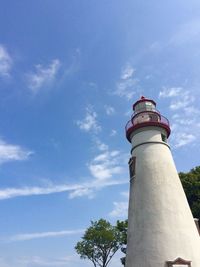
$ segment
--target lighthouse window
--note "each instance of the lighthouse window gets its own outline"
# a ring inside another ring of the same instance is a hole
[[[163,142],[167,142],[167,138],[165,134],[161,134],[161,137]]]
[[[150,102],[146,102],[146,106],[151,108],[152,107],[152,103]]]
[[[129,161],[129,165],[130,179],[134,177],[135,175],[135,169],[136,157],[131,157]]]

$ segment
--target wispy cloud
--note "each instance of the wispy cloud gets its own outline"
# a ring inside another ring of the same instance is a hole
[[[6,238],[7,242],[20,241],[25,241],[35,239],[48,238],[66,236],[72,235],[81,234],[84,232],[84,229],[77,229],[75,230],[66,230],[58,231],[46,232],[30,233],[20,234],[14,235],[10,237]]]
[[[120,202],[114,202],[113,205],[114,203],[114,208],[110,213],[109,215],[112,217],[126,217],[128,214],[128,203],[127,201],[124,201]]]
[[[87,196],[90,200],[91,199],[94,197],[94,192],[93,188],[84,187],[86,188],[81,187],[83,188],[78,188],[71,192],[70,191],[69,198],[71,199],[79,197]]]
[[[69,185],[64,184],[60,185],[51,185],[44,187],[40,187],[34,186],[36,187],[31,187],[25,186],[27,187],[12,188],[8,188],[0,189],[0,200],[18,197],[24,196],[43,195],[48,194],[57,193],[75,190],[80,188],[80,185]]]
[[[135,71],[135,70],[129,63],[127,64],[126,65],[122,70],[121,74],[121,78],[122,80],[126,80],[132,78]]]
[[[111,150],[108,145],[107,145],[103,143],[98,139],[95,140],[96,146],[100,152],[95,155],[91,161],[87,163],[87,166],[91,176],[93,177],[93,184],[98,185],[96,186],[100,188],[106,184],[109,185],[110,183],[113,184],[124,184],[128,182],[126,178],[125,179],[125,180],[120,177],[126,177],[127,175],[127,163],[128,155],[118,150]],[[90,197],[93,197],[92,193]]]
[[[113,217],[117,217],[119,218],[124,217],[122,218],[127,218],[128,214],[128,201],[129,193],[127,192],[121,192],[121,196],[124,196],[122,197],[126,199],[123,201],[119,201],[113,202],[114,207],[112,211],[109,214],[109,216]]]
[[[17,197],[33,196],[42,195],[53,194],[57,193],[68,192],[68,197],[71,199],[79,197],[85,196],[92,199],[97,191],[109,186],[114,186],[128,183],[127,179],[121,177],[127,175],[127,170],[126,166],[128,155],[117,150],[110,150],[108,146],[102,142],[97,138],[94,139],[96,147],[100,152],[88,163],[86,165],[89,171],[89,177],[85,182],[72,184],[53,184],[50,180],[45,180],[45,186],[32,186],[14,187],[0,188],[0,200],[11,199]]]
[[[108,150],[108,145],[104,143],[100,140],[97,138],[95,138],[95,148],[96,146],[99,151],[104,151]]]
[[[194,101],[194,97],[190,95],[189,91],[185,91],[179,98],[180,99],[173,100],[170,105],[170,109],[172,110],[176,110],[185,109],[190,106],[191,106],[191,105]]]
[[[117,131],[114,129],[112,129],[110,135],[111,136],[113,136],[117,135]]]
[[[164,98],[174,97],[177,96],[182,92],[183,88],[181,87],[173,87],[171,88],[163,88],[163,90],[159,92],[159,97]]]
[[[120,97],[124,97],[129,100],[132,99],[132,98],[135,93],[135,88],[139,81],[138,79],[134,77],[135,70],[128,62],[122,69],[120,79],[117,83],[117,86],[115,91],[114,94],[120,96]]]
[[[97,179],[106,179],[111,178],[114,174],[118,174],[122,173],[123,169],[121,162],[121,156],[119,151],[115,150],[111,151],[107,150],[100,154],[95,157],[88,165],[91,175]]]
[[[13,187],[0,189],[0,200],[11,199],[11,198],[20,197],[42,195],[52,194],[65,192],[69,192],[69,198],[71,198],[83,196],[88,195],[89,191],[91,193],[95,191],[103,188],[108,186],[112,186],[126,183],[126,181],[122,180],[115,181],[117,180],[102,181],[100,182],[96,180],[90,180],[86,182],[81,184],[62,184],[58,185],[49,183],[49,185],[42,187],[34,186],[36,187],[30,187],[30,186],[14,188]]]
[[[92,199],[93,198],[96,191],[105,188],[105,187],[114,186],[125,184],[127,183],[127,180],[118,178],[118,179],[111,178],[109,179],[94,179],[89,182],[85,183],[81,188],[74,189],[69,195],[69,198],[74,199],[72,198],[86,196],[90,199]]]
[[[86,108],[86,114],[84,119],[76,121],[77,126],[82,130],[86,132],[88,132],[92,131],[96,133],[100,131],[101,130],[101,126],[99,124],[97,120],[97,113],[93,110],[94,109],[90,106]]]
[[[107,115],[112,115],[116,112],[115,111],[114,107],[105,105],[104,107]]]
[[[12,161],[17,161],[24,160],[28,159],[31,154],[33,154],[33,152],[25,149],[17,145],[15,145],[7,143],[1,139],[0,140],[0,164]]]
[[[198,105],[196,101],[195,93],[191,90],[184,89],[183,87],[173,87],[171,88],[163,88],[159,93],[159,97],[165,99],[169,100],[169,108],[173,114],[170,121],[171,121],[172,136],[171,139],[172,146],[175,148],[179,148],[195,142],[198,138],[200,130],[199,132],[198,120],[199,122],[200,109],[198,109]]]
[[[29,90],[30,88],[32,92],[35,93],[39,92],[40,89],[45,86],[49,86],[54,80],[57,74],[61,64],[59,60],[58,59],[54,59],[49,65],[45,66],[39,64],[35,66],[35,72],[31,72],[26,74]]]
[[[40,266],[38,267],[45,266],[51,266],[55,267],[60,266],[79,266],[80,262],[80,257],[79,259],[78,255],[73,255],[73,254],[71,255],[57,258],[52,256],[53,257],[48,257],[32,256],[18,257],[18,258],[14,260],[15,264],[15,266],[20,266],[24,267],[31,266]],[[4,265],[2,266],[4,267]],[[8,266],[10,266],[9,264]],[[5,260],[4,261],[5,263]]]
[[[17,266],[25,267],[29,266],[33,267],[37,266],[39,267],[44,266],[48,267],[49,266],[57,267],[58,266],[79,266],[80,260],[78,256],[79,255],[68,255],[70,256],[59,257],[57,258],[52,256],[52,257],[31,256],[26,256],[22,257],[18,256],[19,257],[5,258],[0,258],[0,266],[4,267]]]
[[[195,135],[186,133],[182,132],[184,133],[175,134],[176,141],[175,146],[177,148],[187,145],[195,141],[196,139]]]
[[[172,110],[176,110],[184,108],[186,108],[191,105],[194,101],[195,100],[190,91],[188,90],[184,90],[184,88],[180,87],[174,87],[170,88],[163,88],[163,90],[159,92],[159,97],[162,98],[171,98],[170,109]]]
[[[1,43],[0,45],[0,76],[5,77],[9,77],[10,75],[11,68],[13,63],[12,59],[7,50]]]
[[[11,199],[17,197],[44,195],[60,193],[64,192],[68,192],[68,197],[71,199],[78,197],[86,196],[88,198],[93,198],[96,192],[106,187],[120,185],[125,184],[128,182],[126,178],[122,178],[123,176],[126,177],[127,173],[126,163],[127,161],[128,155],[117,150],[110,150],[109,147],[98,139],[95,139],[96,147],[100,152],[88,163],[86,165],[89,171],[89,178],[85,182],[72,184],[54,184],[50,181],[45,181],[45,186],[32,186],[14,187],[0,188],[0,200]]]

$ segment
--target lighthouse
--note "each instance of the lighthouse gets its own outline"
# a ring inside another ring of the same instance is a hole
[[[170,133],[170,127],[169,122],[156,108],[156,101],[142,97],[133,106],[133,114],[130,121],[126,124],[126,137],[132,146],[131,151],[131,157],[129,161],[130,177],[130,190],[128,220],[128,234],[126,258],[126,267],[200,267],[200,237],[191,212],[175,166],[168,141]]]

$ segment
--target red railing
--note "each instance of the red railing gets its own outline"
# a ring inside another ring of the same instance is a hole
[[[132,132],[134,130],[141,127],[150,126],[160,126],[166,129],[169,137],[170,131],[170,125],[168,119],[163,116],[159,114],[159,118],[154,116],[155,117],[151,116],[153,117],[150,116],[144,120],[138,121],[140,120],[134,120],[133,118],[129,121],[128,122],[125,127],[126,133],[126,135],[129,141],[130,141],[130,135]]]

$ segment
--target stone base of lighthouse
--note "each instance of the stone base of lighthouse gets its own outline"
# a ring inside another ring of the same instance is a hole
[[[131,136],[132,147],[132,160],[133,164],[131,173],[129,206],[128,229],[128,239],[126,261],[126,267],[183,267],[187,266],[196,267],[200,267],[200,238],[184,192],[173,160],[169,146],[165,139],[166,133],[165,129],[158,127],[150,127],[150,126],[135,130]]]

